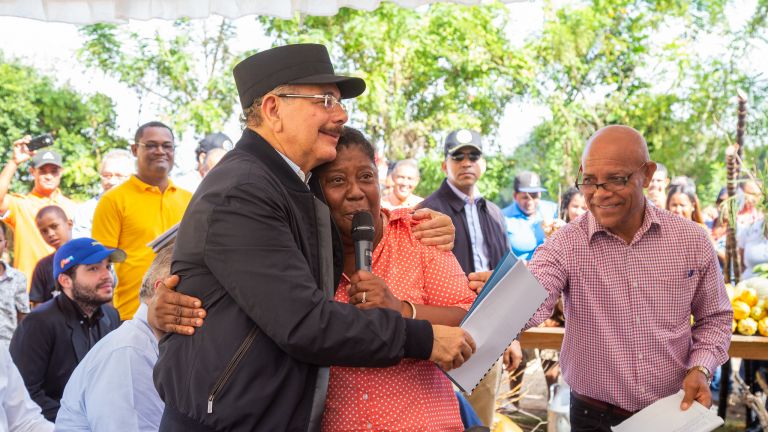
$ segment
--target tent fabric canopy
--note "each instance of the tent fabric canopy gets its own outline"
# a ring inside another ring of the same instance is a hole
[[[172,20],[184,17],[191,18],[203,18],[213,15],[217,15],[232,19],[248,15],[266,15],[289,19],[298,13],[309,15],[328,16],[336,14],[341,7],[348,7],[365,10],[375,10],[382,0],[0,0],[0,16],[13,16],[39,20],[77,24],[90,24],[98,22],[124,22],[130,19],[145,20],[156,18]],[[435,0],[390,0],[395,4],[405,7],[413,8],[435,2]],[[488,0],[453,0],[452,3],[471,5],[484,3]]]

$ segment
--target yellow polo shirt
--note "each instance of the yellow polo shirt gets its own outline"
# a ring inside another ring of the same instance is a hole
[[[50,196],[43,196],[33,192],[24,195],[18,194],[10,194],[8,212],[3,221],[14,230],[14,261],[13,266],[23,272],[27,277],[27,289],[29,290],[35,266],[40,259],[56,251],[46,243],[40,234],[35,221],[37,212],[45,206],[56,205],[64,209],[65,212],[71,220],[75,204],[57,189]]]
[[[190,192],[177,187],[171,181],[163,193],[158,187],[144,183],[133,174],[129,180],[105,193],[99,201],[94,214],[92,232],[93,238],[108,247],[118,247],[128,254],[125,262],[115,264],[115,270],[119,281],[114,293],[113,304],[118,310],[122,320],[131,319],[139,306],[139,293],[141,282],[155,255],[147,244],[172,226],[180,221],[192,196]]]

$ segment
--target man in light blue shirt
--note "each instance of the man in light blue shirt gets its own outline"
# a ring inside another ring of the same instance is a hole
[[[153,369],[159,355],[158,341],[162,334],[151,328],[147,321],[147,303],[152,298],[156,286],[163,277],[169,274],[173,250],[173,241],[159,251],[143,280],[140,290],[140,307],[132,319],[124,323],[93,347],[76,368],[66,386],[56,421],[56,431],[158,431],[164,406],[155,388],[152,377]]]
[[[531,259],[536,248],[543,243],[546,237],[543,228],[543,224],[553,221],[557,216],[558,211],[556,203],[541,199],[541,193],[547,190],[542,187],[539,176],[535,173],[529,171],[525,171],[518,174],[514,180],[514,202],[501,211],[506,219],[507,231],[512,251],[517,257],[527,261]]]

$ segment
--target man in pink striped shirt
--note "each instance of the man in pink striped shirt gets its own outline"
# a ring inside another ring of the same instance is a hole
[[[625,126],[609,126],[598,131],[589,140],[583,154],[578,186],[584,194],[590,211],[558,231],[537,250],[528,267],[551,295],[528,324],[534,327],[550,316],[560,295],[564,294],[566,325],[560,360],[564,377],[572,388],[571,407],[572,431],[589,430],[605,431],[657,400],[675,393],[681,388],[686,392],[681,408],[686,410],[694,399],[708,407],[712,404],[709,383],[712,371],[727,359],[731,332],[732,310],[726,294],[716,255],[706,232],[694,223],[648,204],[643,194],[657,166],[650,158],[645,140],[636,130]],[[689,324],[692,314],[696,324]]]

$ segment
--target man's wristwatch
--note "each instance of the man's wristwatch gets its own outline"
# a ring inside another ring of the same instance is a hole
[[[689,369],[686,375],[691,373],[693,371],[699,371],[704,375],[706,380],[708,384],[711,384],[712,378],[712,374],[706,367],[698,365],[694,366]]]

